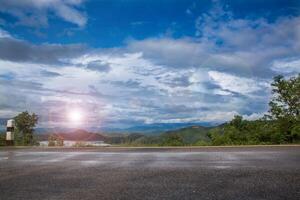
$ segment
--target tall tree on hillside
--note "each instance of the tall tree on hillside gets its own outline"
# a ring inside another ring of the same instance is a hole
[[[38,116],[34,113],[31,114],[26,111],[21,113],[14,118],[15,119],[16,131],[16,143],[22,145],[32,145],[34,141],[33,142],[34,136],[33,138],[34,128],[38,121]]]
[[[238,130],[242,130],[243,126],[243,117],[239,115],[235,115],[233,119],[228,123],[233,126]]]
[[[279,131],[287,142],[292,142],[299,139],[300,135],[300,124],[300,74],[297,76],[286,79],[282,76],[276,76],[273,81],[272,86],[273,97],[269,104],[270,108],[269,113],[270,113],[269,118],[275,121]]]

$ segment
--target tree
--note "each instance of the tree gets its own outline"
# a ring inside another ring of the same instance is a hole
[[[36,125],[38,121],[38,116],[34,113],[31,114],[26,111],[21,113],[14,118],[15,120],[16,132],[15,130],[16,138],[16,144],[23,145],[30,145],[34,144],[34,138],[33,136],[34,132],[34,128]]]
[[[0,132],[0,146],[5,146],[6,144],[6,134],[4,132]]]
[[[52,134],[52,135],[49,136],[48,141],[48,146],[64,146],[64,140],[61,136]]]
[[[294,132],[299,129],[296,127],[299,126],[300,120],[300,74],[297,76],[286,80],[283,76],[276,76],[273,81],[272,86],[273,97],[269,104],[270,108],[268,117],[272,120],[276,121],[276,125],[280,133],[284,135],[285,141],[289,142],[293,142],[299,139],[299,134]]]
[[[165,146],[183,146],[184,144],[183,138],[178,134],[174,133],[168,133],[163,136],[163,141],[162,145]]]
[[[233,119],[231,120],[229,124],[239,130],[242,130],[243,126],[243,117],[239,115],[235,115]]]

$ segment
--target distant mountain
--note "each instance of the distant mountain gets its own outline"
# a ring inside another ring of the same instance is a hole
[[[210,127],[215,126],[215,124],[209,123],[154,123],[152,124],[145,124],[123,128],[116,127],[112,126],[98,127],[91,127],[83,128],[86,130],[92,132],[98,132],[106,134],[128,134],[132,133],[153,134],[159,134],[167,131],[174,130],[186,127],[193,126],[197,126]],[[35,128],[35,132],[39,134],[58,132],[71,132],[75,130],[74,128],[54,127],[52,128]]]
[[[153,134],[159,134],[167,131],[174,130],[190,126],[198,126],[209,127],[214,125],[210,123],[154,123],[152,124],[145,124],[137,126],[133,126],[128,128],[115,128],[107,127],[99,128],[100,131],[107,133],[134,133]]]
[[[102,141],[106,140],[106,137],[101,134],[97,133],[94,133],[83,130],[74,130],[76,131],[68,132],[52,133],[42,134],[38,134],[38,140],[42,141],[44,140],[48,140],[49,136],[52,135],[58,136],[64,139],[64,140],[77,141]]]

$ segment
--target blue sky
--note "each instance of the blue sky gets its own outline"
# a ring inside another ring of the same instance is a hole
[[[233,115],[239,114],[248,119],[254,119],[263,115],[268,109],[271,88],[270,83],[276,74],[291,76],[300,72],[300,2],[296,0],[198,0],[162,0],[158,1],[124,0],[0,0],[0,118],[11,117],[24,110],[35,112],[41,117],[40,127],[67,126],[66,115],[70,110],[79,109],[85,118],[84,126],[107,126],[111,125],[123,127],[140,124],[196,122],[220,123],[231,119]]]

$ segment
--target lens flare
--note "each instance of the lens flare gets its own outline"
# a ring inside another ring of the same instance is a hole
[[[82,122],[83,118],[83,115],[81,111],[79,110],[73,110],[68,113],[68,118],[70,122],[75,123],[77,124]]]

